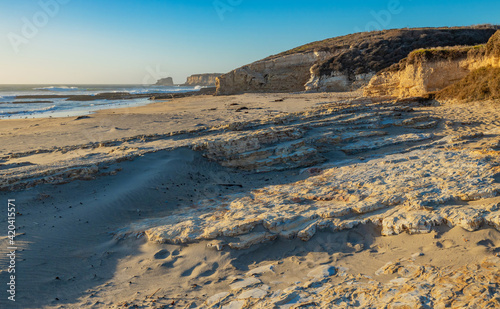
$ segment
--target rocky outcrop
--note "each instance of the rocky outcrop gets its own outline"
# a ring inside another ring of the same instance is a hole
[[[432,49],[423,49],[414,51],[406,58],[399,63],[379,73],[371,79],[370,83],[364,90],[365,96],[391,96],[403,98],[406,97],[421,96],[441,90],[465,78],[469,73],[482,67],[500,67],[500,57],[497,52],[500,48],[500,30],[489,41],[487,45],[483,45],[467,47],[455,47]]]
[[[310,111],[278,116],[265,123],[249,123],[220,128],[223,132],[196,141],[191,147],[225,166],[258,172],[276,171],[304,167],[302,173],[307,179],[277,185],[263,186],[253,190],[200,201],[194,207],[182,208],[167,217],[148,219],[133,224],[116,233],[118,238],[144,236],[151,242],[183,244],[208,240],[213,248],[243,249],[279,238],[309,240],[319,231],[339,231],[370,223],[379,227],[383,235],[427,233],[436,225],[458,226],[471,231],[486,225],[500,228],[497,196],[500,191],[498,176],[500,169],[499,151],[488,148],[477,150],[474,145],[492,145],[497,148],[498,138],[480,132],[457,134],[451,129],[443,136],[439,131],[441,119],[415,110],[420,106],[418,102],[385,101],[379,104],[367,99],[358,99],[347,102],[327,104]],[[340,159],[315,167],[309,166],[326,160],[331,154]],[[453,122],[447,122],[445,126],[453,126]]]
[[[325,75],[323,76],[315,74],[313,69],[311,69],[311,76],[310,80],[306,83],[305,88],[306,91],[318,91],[322,92],[329,91],[350,91],[358,89],[368,84],[368,83],[375,74],[372,72],[364,74],[356,74],[353,79],[348,75],[341,72],[334,72],[330,75]]]
[[[427,233],[436,225],[460,226],[473,232],[483,225],[497,226],[499,212],[497,203],[485,203],[477,206],[461,205],[468,201],[476,201],[495,197],[500,190],[500,184],[495,183],[494,177],[499,161],[491,158],[499,153],[484,155],[469,150],[459,151],[449,151],[434,148],[392,155],[349,166],[333,167],[319,171],[318,175],[295,183],[263,187],[244,194],[226,197],[222,200],[208,200],[200,203],[193,210],[183,210],[174,216],[146,220],[133,226],[132,231],[136,233],[144,233],[148,240],[153,242],[183,244],[204,240],[232,237],[226,244],[229,248],[242,249],[280,237],[288,239],[295,237],[306,241],[312,238],[318,230],[338,231],[352,228],[361,224],[371,223],[380,226],[383,235]],[[443,145],[456,143],[442,140]]]
[[[481,26],[479,27],[404,29],[353,34],[312,43],[287,51],[241,67],[221,76],[217,80],[217,94],[225,95],[249,92],[286,92],[309,91],[347,91],[357,89],[367,84],[376,72],[386,68],[406,57],[413,49],[443,46],[470,45],[486,43],[491,35],[499,28],[495,26]]]
[[[319,308],[323,309],[338,308],[496,308],[500,306],[498,290],[500,283],[500,264],[499,259],[494,257],[476,261],[472,264],[454,269],[434,266],[424,263],[420,257],[426,254],[417,252],[416,254],[389,262],[379,269],[374,276],[355,274],[349,269],[326,264],[314,269],[300,281],[286,287],[274,288],[273,281],[278,275],[273,276],[271,280],[264,276],[255,277],[248,274],[242,278],[235,278],[236,282],[229,291],[219,293],[207,298],[204,304],[197,308],[208,308],[212,309],[225,308]],[[392,280],[380,280],[384,277],[395,276]]]
[[[249,65],[239,68],[219,77],[216,84],[217,88],[217,94],[224,95],[247,92],[286,92],[303,91],[310,78],[310,71],[312,66],[319,61],[325,60],[333,55],[328,52],[313,51],[306,53],[286,55],[276,58],[259,61]]]
[[[210,86],[212,87],[216,85],[216,78],[222,75],[222,73],[208,73],[206,74],[195,74],[188,77],[186,83],[182,85],[185,86]]]
[[[165,78],[159,79],[155,85],[164,86],[174,86],[173,78],[172,77],[169,77]]]

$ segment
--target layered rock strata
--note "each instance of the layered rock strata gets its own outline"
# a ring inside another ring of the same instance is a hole
[[[447,151],[447,147],[453,147],[454,143],[447,140],[440,140],[435,143],[436,148],[418,149],[402,154],[396,154],[364,162],[360,161],[323,169],[320,175],[310,177],[306,180],[291,184],[266,187],[243,194],[225,197],[221,200],[210,200],[201,202],[188,211],[184,210],[174,216],[144,221],[133,225],[129,232],[144,233],[148,240],[156,242],[182,244],[198,241],[229,237],[233,240],[226,243],[230,248],[239,249],[280,237],[289,238],[297,237],[305,241],[310,239],[319,230],[339,231],[370,222],[382,227],[382,235],[392,235],[404,232],[415,233],[428,233],[433,226],[444,224],[475,230],[484,224],[490,225],[500,229],[500,210],[497,204],[485,204],[473,207],[461,205],[466,202],[495,197],[500,191],[500,184],[496,183],[494,177],[499,170],[499,152],[481,153],[470,151]]]
[[[429,232],[433,226],[444,224],[474,230],[483,225],[500,226],[498,205],[487,200],[496,196],[500,189],[497,179],[499,171],[499,152],[493,149],[476,150],[465,146],[483,138],[486,134],[441,135],[436,129],[441,121],[428,115],[414,114],[412,106],[419,103],[385,102],[380,104],[357,99],[358,104],[339,104],[322,107],[311,113],[299,113],[274,118],[263,128],[250,123],[231,126],[230,132],[205,138],[194,144],[193,149],[201,151],[209,158],[226,166],[263,172],[310,166],[325,161],[334,154],[342,159],[302,171],[310,176],[305,180],[285,185],[271,186],[221,199],[201,201],[187,210],[182,209],[177,215],[140,222],[121,231],[117,235],[144,235],[152,242],[183,244],[204,240],[216,240],[216,247],[240,249],[281,237],[308,240],[319,230],[337,231],[351,228],[360,224],[372,223],[381,227],[383,235]],[[471,206],[467,203],[485,199],[484,204]]]
[[[184,86],[201,86],[214,87],[216,84],[216,78],[222,75],[222,73],[208,73],[204,74],[195,74],[188,77],[185,84],[182,85]]]

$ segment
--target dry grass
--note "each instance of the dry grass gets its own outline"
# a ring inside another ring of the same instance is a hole
[[[476,101],[500,99],[500,68],[495,68],[490,66],[481,68],[470,73],[464,78],[458,82],[445,88],[436,94],[436,99],[440,101],[455,100],[469,102]]]
[[[402,70],[408,65],[413,64],[417,64],[426,61],[451,60],[455,60],[464,59],[468,57],[474,57],[484,55],[485,51],[485,44],[480,44],[482,45],[468,46],[438,47],[434,48],[424,48],[415,50],[410,53],[407,57],[385,69],[381,71],[386,71],[393,72],[397,71]]]
[[[490,39],[486,45],[486,54],[487,56],[491,56],[500,57],[500,31],[497,31]]]
[[[413,61],[417,62],[421,60],[445,59],[450,60],[454,60],[459,59],[466,58],[468,54],[471,50],[478,49],[478,50],[483,49],[485,45],[481,44],[483,45],[467,46],[442,47],[423,49],[419,49],[412,52],[408,55],[408,60],[409,62]]]
[[[458,82],[438,92],[436,95],[436,100],[453,100],[470,102],[474,101],[491,100],[500,99],[500,68],[489,66],[488,67],[484,67],[471,72],[464,78]],[[479,48],[470,49],[468,53],[469,57],[473,56],[482,55],[489,57],[500,57],[500,31],[497,31],[489,40],[487,44]]]

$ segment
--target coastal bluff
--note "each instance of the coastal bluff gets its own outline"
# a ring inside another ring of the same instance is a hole
[[[466,27],[426,28],[399,29],[358,33],[328,39],[310,43],[258,61],[245,65],[217,78],[216,85],[218,95],[228,95],[253,92],[288,92],[311,91],[349,91],[358,89],[367,85],[376,74],[407,57],[409,53],[417,49],[434,47],[463,45],[472,46],[486,43],[491,36],[498,30],[500,26],[486,25]]]
[[[216,84],[216,78],[222,75],[222,73],[206,73],[204,74],[194,74],[188,77],[186,83],[182,85],[185,86],[205,86],[214,87]]]
[[[410,53],[408,57],[387,69],[380,72],[373,77],[369,84],[364,90],[365,96],[392,96],[402,98],[416,96],[423,96],[433,92],[438,92],[454,84],[459,82],[470,74],[482,68],[500,68],[500,29],[490,39],[487,44],[471,46],[463,46],[423,49],[416,50]],[[471,80],[468,85],[474,84],[474,80]],[[454,92],[458,92],[457,88]],[[482,72],[483,75],[487,72]]]
[[[163,78],[159,79],[155,85],[160,86],[174,86],[173,78],[171,77],[166,77],[168,78]]]

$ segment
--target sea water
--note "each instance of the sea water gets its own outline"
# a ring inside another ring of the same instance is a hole
[[[0,85],[0,119],[16,119],[78,116],[90,114],[98,110],[107,109],[139,106],[151,103],[153,102],[147,98],[142,98],[123,100],[108,100],[78,101],[71,101],[66,98],[40,98],[20,99],[19,96],[56,95],[70,96],[75,95],[89,95],[91,96],[102,93],[127,93],[131,94],[176,93],[196,91],[201,87],[169,86],[143,85]],[[20,102],[34,102],[32,103],[18,103]]]

